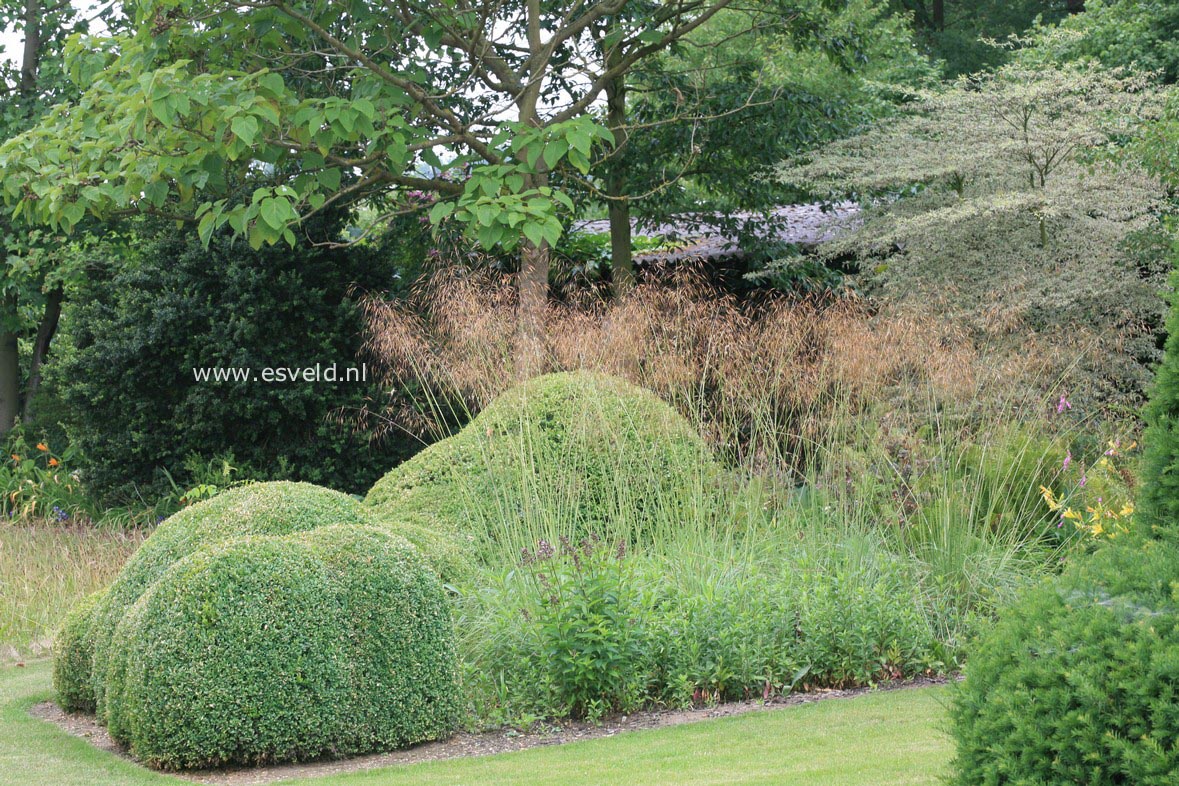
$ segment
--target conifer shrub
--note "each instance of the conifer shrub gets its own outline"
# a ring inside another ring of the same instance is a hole
[[[1116,535],[1094,554],[1077,558],[1062,574],[1026,592],[979,641],[968,661],[966,679],[956,691],[950,712],[957,749],[954,785],[1003,784],[1063,784],[1163,786],[1179,779],[1179,589],[1179,538],[1175,538],[1179,507],[1179,302],[1174,302],[1167,321],[1168,337],[1146,412],[1142,485],[1132,527]]]
[[[954,784],[1066,784],[1160,786],[1174,783],[1179,767],[1179,584],[1176,580],[1179,548],[1170,541],[1148,539],[1107,546],[1090,558],[1080,560],[1059,577],[1026,593],[982,638],[968,660],[966,680],[956,689],[951,711],[957,754]]]
[[[46,370],[46,388],[69,431],[88,490],[113,504],[168,495],[173,482],[186,489],[200,482],[194,468],[215,457],[231,455],[241,478],[301,480],[351,491],[363,491],[393,462],[408,455],[414,445],[407,440],[388,439],[380,448],[332,420],[331,413],[356,407],[378,392],[375,385],[360,382],[260,384],[253,378],[197,380],[194,370],[244,369],[254,376],[267,368],[337,364],[341,379],[361,348],[362,313],[351,291],[388,291],[398,266],[379,246],[366,243],[331,249],[325,241],[338,240],[349,219],[346,212],[329,208],[308,219],[297,246],[252,248],[219,231],[204,245],[194,232],[149,222],[141,227],[128,253],[90,264],[62,314],[61,346],[67,347]]]
[[[1168,336],[1165,346],[1164,357],[1156,372],[1151,399],[1145,410],[1147,428],[1143,435],[1144,453],[1142,471],[1142,487],[1138,501],[1138,515],[1141,522],[1150,527],[1172,527],[1179,519],[1179,299],[1175,299],[1170,311],[1166,327]],[[1172,283],[1179,283],[1179,276],[1173,274]]]

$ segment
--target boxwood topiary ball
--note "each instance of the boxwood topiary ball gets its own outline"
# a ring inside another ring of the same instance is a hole
[[[114,582],[93,608],[93,654],[89,678],[93,693],[85,695],[75,688],[75,706],[94,706],[100,719],[105,718],[105,676],[113,637],[122,617],[147,589],[175,562],[203,548],[247,535],[280,535],[339,524],[364,524],[369,522],[368,515],[353,498],[339,492],[306,483],[271,482],[251,484],[230,490],[186,508],[162,522],[128,561]],[[87,657],[70,649],[62,649],[57,657],[85,663]],[[74,669],[79,685],[85,675]]]
[[[368,527],[338,526],[285,536],[252,536],[201,550],[172,565],[123,617],[114,640],[107,677],[107,716],[110,733],[146,764],[167,769],[293,761],[356,754],[403,746],[448,735],[456,723],[458,696],[453,636],[445,595],[438,578],[407,542]]]
[[[530,505],[556,512],[582,535],[599,530],[604,524],[626,518],[635,540],[645,537],[658,521],[679,521],[697,485],[710,483],[716,469],[704,440],[684,417],[653,393],[621,379],[592,371],[553,373],[529,380],[498,396],[460,432],[425,449],[378,480],[364,500],[376,519],[418,545],[446,577],[452,577],[477,558],[481,544],[494,539],[503,522],[528,517]]]

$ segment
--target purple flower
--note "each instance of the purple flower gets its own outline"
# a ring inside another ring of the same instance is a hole
[[[1066,452],[1066,456],[1063,462],[1062,467],[1062,472],[1068,469],[1072,461],[1071,450]]]
[[[1067,399],[1065,395],[1061,395],[1058,403],[1056,408],[1057,414],[1062,414],[1066,409],[1071,411],[1072,405]]]

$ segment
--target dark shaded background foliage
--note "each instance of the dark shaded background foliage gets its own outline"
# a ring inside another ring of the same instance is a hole
[[[335,213],[309,221],[296,249],[277,246],[256,251],[226,236],[215,236],[207,250],[191,232],[157,226],[129,260],[101,262],[82,285],[64,319],[65,341],[75,347],[57,362],[52,381],[69,436],[87,458],[86,479],[96,493],[109,500],[168,491],[166,469],[180,486],[192,480],[183,467],[186,457],[233,454],[239,477],[299,479],[347,490],[362,490],[413,447],[392,441],[374,452],[363,438],[332,421],[332,412],[358,404],[375,386],[353,383],[195,382],[193,369],[203,367],[299,367],[336,362],[340,371],[353,366],[361,340],[362,319],[352,292],[390,289],[396,263],[381,248],[361,245],[344,248],[316,247],[311,240],[337,238],[347,216]]]

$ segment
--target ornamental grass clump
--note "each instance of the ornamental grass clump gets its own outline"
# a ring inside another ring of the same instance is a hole
[[[681,527],[693,517],[691,508],[707,496],[719,473],[703,440],[686,419],[652,393],[620,379],[593,372],[570,372],[541,376],[514,387],[492,401],[460,432],[427,448],[377,481],[364,504],[382,524],[399,532],[420,547],[447,579],[456,577],[491,552],[512,553],[544,536],[555,542],[560,535],[578,538],[590,534],[633,542],[658,540],[660,529]]]
[[[940,404],[974,398],[1006,400],[1014,391],[1038,400],[1039,365],[1046,353],[1025,351],[981,362],[970,340],[955,324],[912,310],[879,309],[862,302],[843,301],[824,308],[779,296],[744,302],[708,284],[699,273],[687,268],[668,280],[653,277],[616,300],[575,297],[548,306],[539,364],[543,371],[604,373],[653,392],[694,424],[716,453],[737,463],[797,452],[822,438],[842,412],[858,413],[875,401],[906,397],[928,389]],[[520,381],[515,362],[516,294],[510,278],[437,274],[419,283],[408,302],[371,298],[367,301],[369,337],[366,346],[370,367],[391,393],[345,419],[378,439],[408,432],[428,442],[447,436]]]

